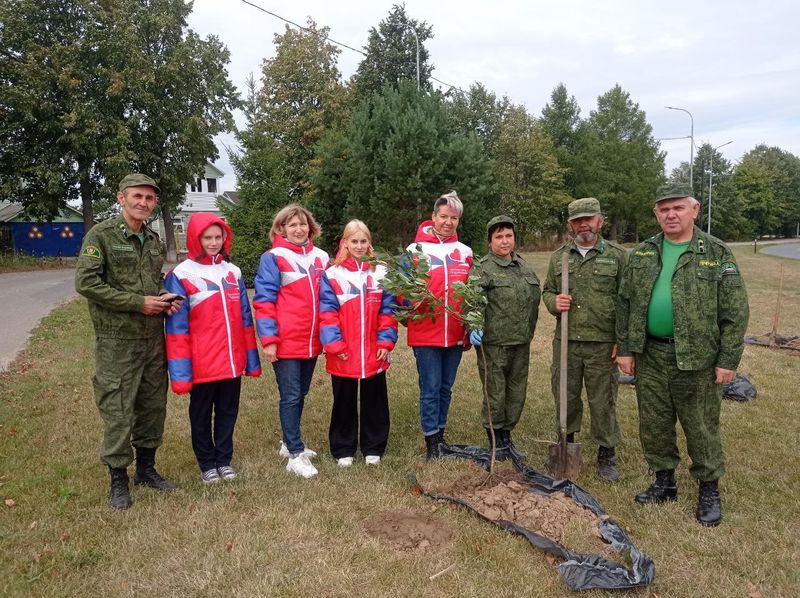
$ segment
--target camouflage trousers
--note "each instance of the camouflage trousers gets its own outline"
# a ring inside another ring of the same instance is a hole
[[[154,337],[143,339],[122,339],[97,337],[96,342],[96,370],[93,381],[96,404],[105,425],[105,432],[100,454],[102,462],[113,468],[126,468],[134,459],[133,446],[141,448],[155,448],[161,445],[166,413],[166,401],[168,384],[164,338],[162,334]]]
[[[513,430],[520,418],[526,400],[530,350],[530,344],[518,344],[514,345],[483,345],[476,348],[477,363],[481,383],[488,393],[491,410],[492,427],[496,429]],[[485,398],[482,402],[482,416],[484,428],[490,427]]]
[[[598,445],[613,449],[619,443],[620,435],[616,414],[618,370],[610,355],[615,343],[586,341],[570,341],[568,345],[567,402],[567,433],[580,432],[583,414],[582,389],[585,385],[590,415],[590,433],[592,438]],[[560,376],[560,339],[554,339],[553,344],[553,358],[551,370],[551,389],[555,399],[556,429],[559,430],[560,404],[559,398]]]
[[[718,480],[725,472],[724,456],[721,444],[719,420],[723,386],[714,383],[714,367],[691,372],[678,370],[673,344],[648,341],[643,354],[636,354],[636,388],[640,425],[640,438],[644,454],[649,467],[654,471],[675,469],[680,460],[676,432],[676,418],[680,423],[686,438],[687,450],[692,462],[690,472],[693,477],[702,481]]]

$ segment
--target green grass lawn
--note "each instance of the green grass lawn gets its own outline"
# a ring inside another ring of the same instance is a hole
[[[329,378],[320,360],[303,417],[304,439],[320,453],[318,478],[307,480],[288,475],[276,453],[280,439],[275,378],[269,369],[260,379],[245,379],[233,461],[242,475],[234,482],[204,488],[191,450],[186,398],[170,395],[164,445],[158,454],[160,470],[182,487],[170,497],[135,487],[133,509],[117,513],[106,506],[108,475],[97,456],[103,426],[92,400],[93,340],[84,300],[78,300],[54,311],[36,330],[30,344],[7,373],[0,375],[0,500],[0,591],[1,596],[106,596],[127,595],[206,596],[564,596],[567,592],[550,561],[526,542],[481,521],[463,509],[414,495],[406,476],[423,460],[424,448],[418,422],[416,373],[410,350],[400,342],[389,375],[392,427],[387,455],[379,467],[367,467],[360,458],[350,470],[341,470],[326,452],[331,395]],[[719,527],[706,530],[693,521],[697,490],[684,461],[678,469],[679,501],[659,507],[638,507],[631,498],[651,482],[638,443],[635,397],[631,388],[621,388],[618,410],[623,439],[618,451],[622,480],[613,485],[600,481],[593,466],[597,446],[582,437],[585,465],[580,481],[656,563],[656,582],[649,588],[629,592],[636,596],[746,596],[755,591],[766,597],[800,595],[800,465],[797,454],[800,437],[800,354],[747,346],[739,371],[752,375],[760,395],[750,404],[723,402],[722,426],[728,473],[721,482],[724,519]],[[781,263],[786,265],[780,332],[800,336],[800,262],[758,255],[743,247],[737,253],[751,299],[750,335],[771,330]],[[542,465],[553,430],[553,400],[548,387],[553,319],[543,307],[532,351],[528,401],[514,441],[529,452],[531,465]],[[422,555],[397,552],[364,533],[362,523],[375,512],[399,508],[431,515],[454,531],[453,544],[440,551]],[[465,355],[454,392],[448,435],[451,442],[485,443],[479,415],[482,398],[473,351]],[[547,253],[528,256],[543,279]]]

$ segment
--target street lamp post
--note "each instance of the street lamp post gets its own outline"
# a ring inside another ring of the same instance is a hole
[[[691,113],[687,110],[683,108],[669,106],[665,106],[665,108],[673,110],[682,111],[688,114],[690,118],[691,123],[690,136],[690,141],[691,145],[690,150],[690,187],[693,193],[693,160],[694,140],[694,136],[693,132],[694,130],[693,117]]]
[[[420,63],[419,40],[418,35],[414,27],[407,23],[404,24],[406,29],[410,30],[413,34],[415,38],[416,44],[416,80],[417,84],[418,92],[420,91]]]
[[[709,181],[708,204],[707,233],[710,234],[711,232],[711,223],[712,201],[713,166],[713,162],[714,152],[718,149],[724,146],[731,144],[733,142],[732,140],[727,142],[713,148],[710,156],[709,165]]]

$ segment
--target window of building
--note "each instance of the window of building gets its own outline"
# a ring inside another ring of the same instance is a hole
[[[214,178],[208,178],[207,181],[207,191],[210,193],[216,193],[217,191],[217,186],[216,179]]]

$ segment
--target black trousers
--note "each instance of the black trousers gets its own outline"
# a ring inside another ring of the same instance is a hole
[[[192,446],[201,471],[223,466],[230,465],[233,453],[233,435],[235,423],[238,416],[241,385],[241,377],[211,382],[194,384],[190,393],[189,414],[191,429]]]
[[[348,378],[332,375],[333,402],[329,432],[329,441],[332,455],[336,458],[350,457],[354,456],[359,445],[363,455],[368,456],[373,455],[380,456],[384,454],[388,439],[390,424],[386,375],[384,371],[371,377],[363,379]],[[360,419],[358,414],[359,385],[360,387]]]

